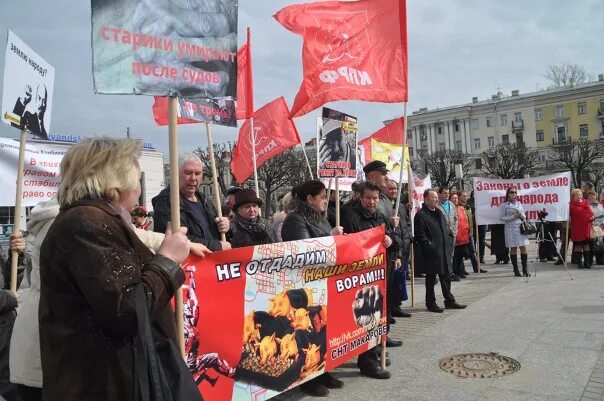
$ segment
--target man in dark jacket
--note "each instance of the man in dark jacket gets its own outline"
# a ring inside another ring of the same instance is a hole
[[[400,218],[394,216],[394,211],[391,200],[386,195],[387,185],[388,179],[387,175],[389,170],[387,169],[386,164],[380,161],[372,161],[363,168],[367,181],[372,181],[376,183],[380,189],[380,195],[378,207],[378,212],[382,214],[394,229],[398,229]],[[394,296],[396,263],[401,246],[401,237],[397,235],[394,239],[394,245],[388,249],[387,260],[388,258],[387,277],[387,294],[388,316],[389,322],[394,322],[391,312],[395,306],[396,300]],[[390,346],[398,346],[403,344],[394,345],[397,343],[393,341]]]
[[[378,207],[381,191],[379,186],[370,180],[361,185],[360,191],[361,195],[356,203],[350,209],[346,219],[343,223],[344,233],[353,233],[362,231],[383,225],[386,227],[386,236],[384,242],[384,246],[389,250],[393,245],[394,239],[398,237],[398,233],[391,225],[389,221],[379,212]],[[362,373],[370,377],[381,379],[386,379],[390,377],[390,373],[382,369],[379,363],[377,354],[375,349],[370,349],[359,356],[357,364]],[[394,341],[388,338],[386,346],[399,346],[403,343],[399,341]]]
[[[393,300],[390,312],[393,317],[411,317],[411,314],[401,309],[402,301],[406,300],[406,285],[405,272],[400,272],[401,269],[407,269],[403,260],[408,260],[411,237],[411,228],[408,222],[407,211],[405,206],[406,201],[402,195],[401,200],[398,208],[400,221],[397,230],[401,240],[401,246],[397,257],[395,266],[398,271],[395,274],[395,285],[392,290]],[[393,205],[394,210],[396,207],[396,200],[398,193],[398,184],[393,180],[388,179],[387,186],[386,195]],[[403,300],[403,292],[405,292],[405,297]]]
[[[227,217],[218,218],[216,210],[210,201],[198,191],[202,173],[202,163],[198,156],[191,154],[183,154],[179,159],[179,173],[180,213],[181,227],[188,227],[187,236],[191,242],[201,243],[213,251],[232,249],[228,242],[220,240],[220,234],[228,232],[229,228],[229,221]],[[171,218],[170,187],[167,187],[152,199],[154,211],[154,231],[164,233],[167,225]]]
[[[415,215],[414,222],[415,258],[417,269],[421,272],[426,274],[426,307],[431,312],[442,313],[444,309],[437,305],[435,295],[434,284],[437,274],[440,279],[441,288],[447,309],[462,309],[467,306],[457,303],[451,291],[450,275],[452,271],[452,259],[454,239],[444,214],[437,208],[438,202],[438,194],[434,189],[429,189],[424,192],[424,203],[421,210]]]

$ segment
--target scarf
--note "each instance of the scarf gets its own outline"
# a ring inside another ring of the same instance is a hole
[[[260,217],[252,220],[248,220],[235,213],[232,219],[232,223],[240,230],[248,234],[254,242],[267,243],[277,242],[270,227],[268,227],[267,222]],[[236,230],[233,235],[237,235]]]

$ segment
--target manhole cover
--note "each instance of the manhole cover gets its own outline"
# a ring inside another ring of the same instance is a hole
[[[459,354],[439,359],[439,365],[442,370],[462,378],[490,378],[506,376],[517,372],[520,368],[520,363],[514,359],[495,353],[470,353],[466,354]]]

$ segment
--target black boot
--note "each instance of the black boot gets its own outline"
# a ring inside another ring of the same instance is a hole
[[[522,273],[524,277],[529,277],[531,276],[528,271],[527,263],[528,259],[528,255],[526,254],[521,254],[522,272]]]
[[[573,252],[572,257],[572,263],[573,263],[577,265],[577,268],[581,269],[585,267],[584,266],[582,260],[582,253],[578,252]]]
[[[591,267],[593,264],[593,254],[590,252],[585,252],[584,250],[584,268],[591,268]]]
[[[511,254],[510,257],[512,263],[514,274],[517,277],[521,277],[521,275],[519,269],[518,270],[517,255],[515,254]]]

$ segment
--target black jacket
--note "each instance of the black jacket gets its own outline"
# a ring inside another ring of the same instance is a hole
[[[408,210],[406,209],[405,204],[401,202],[399,209],[399,214],[400,222],[397,230],[401,239],[401,247],[399,255],[403,257],[409,255],[409,249],[411,242],[411,228],[409,222],[408,214]]]
[[[356,202],[353,206],[348,209],[345,220],[343,222],[344,233],[354,233],[359,232],[379,226],[384,225],[386,234],[388,236],[393,240],[393,244],[387,249],[388,254],[400,247],[400,238],[396,229],[395,231],[389,221],[383,214],[378,211],[371,213],[366,210],[361,204],[360,202]]]
[[[272,243],[277,242],[276,234],[272,226],[260,217],[253,221],[248,221],[236,214],[234,214],[230,224],[231,237],[230,242],[232,247],[235,248]]]
[[[452,273],[452,262],[454,238],[448,227],[446,219],[443,213],[437,207],[433,212],[424,204],[420,210],[415,216],[414,221],[414,234],[415,245],[414,250],[416,270],[420,273],[445,274]]]
[[[330,236],[332,228],[324,216],[313,209],[305,202],[300,202],[294,211],[290,212],[286,217],[283,223],[281,233],[283,241],[289,241]]]
[[[180,198],[180,226],[188,228],[187,236],[190,241],[204,244],[212,251],[217,251],[222,250],[222,246],[220,242],[220,234],[215,220],[218,215],[213,205],[205,196],[196,191],[196,196],[202,204],[204,209],[208,213],[209,224],[211,231],[210,233],[205,232],[201,224],[198,220],[186,207],[182,195]],[[154,212],[153,218],[154,222],[154,231],[164,233],[171,218],[170,187],[167,187],[158,194],[152,201]]]

